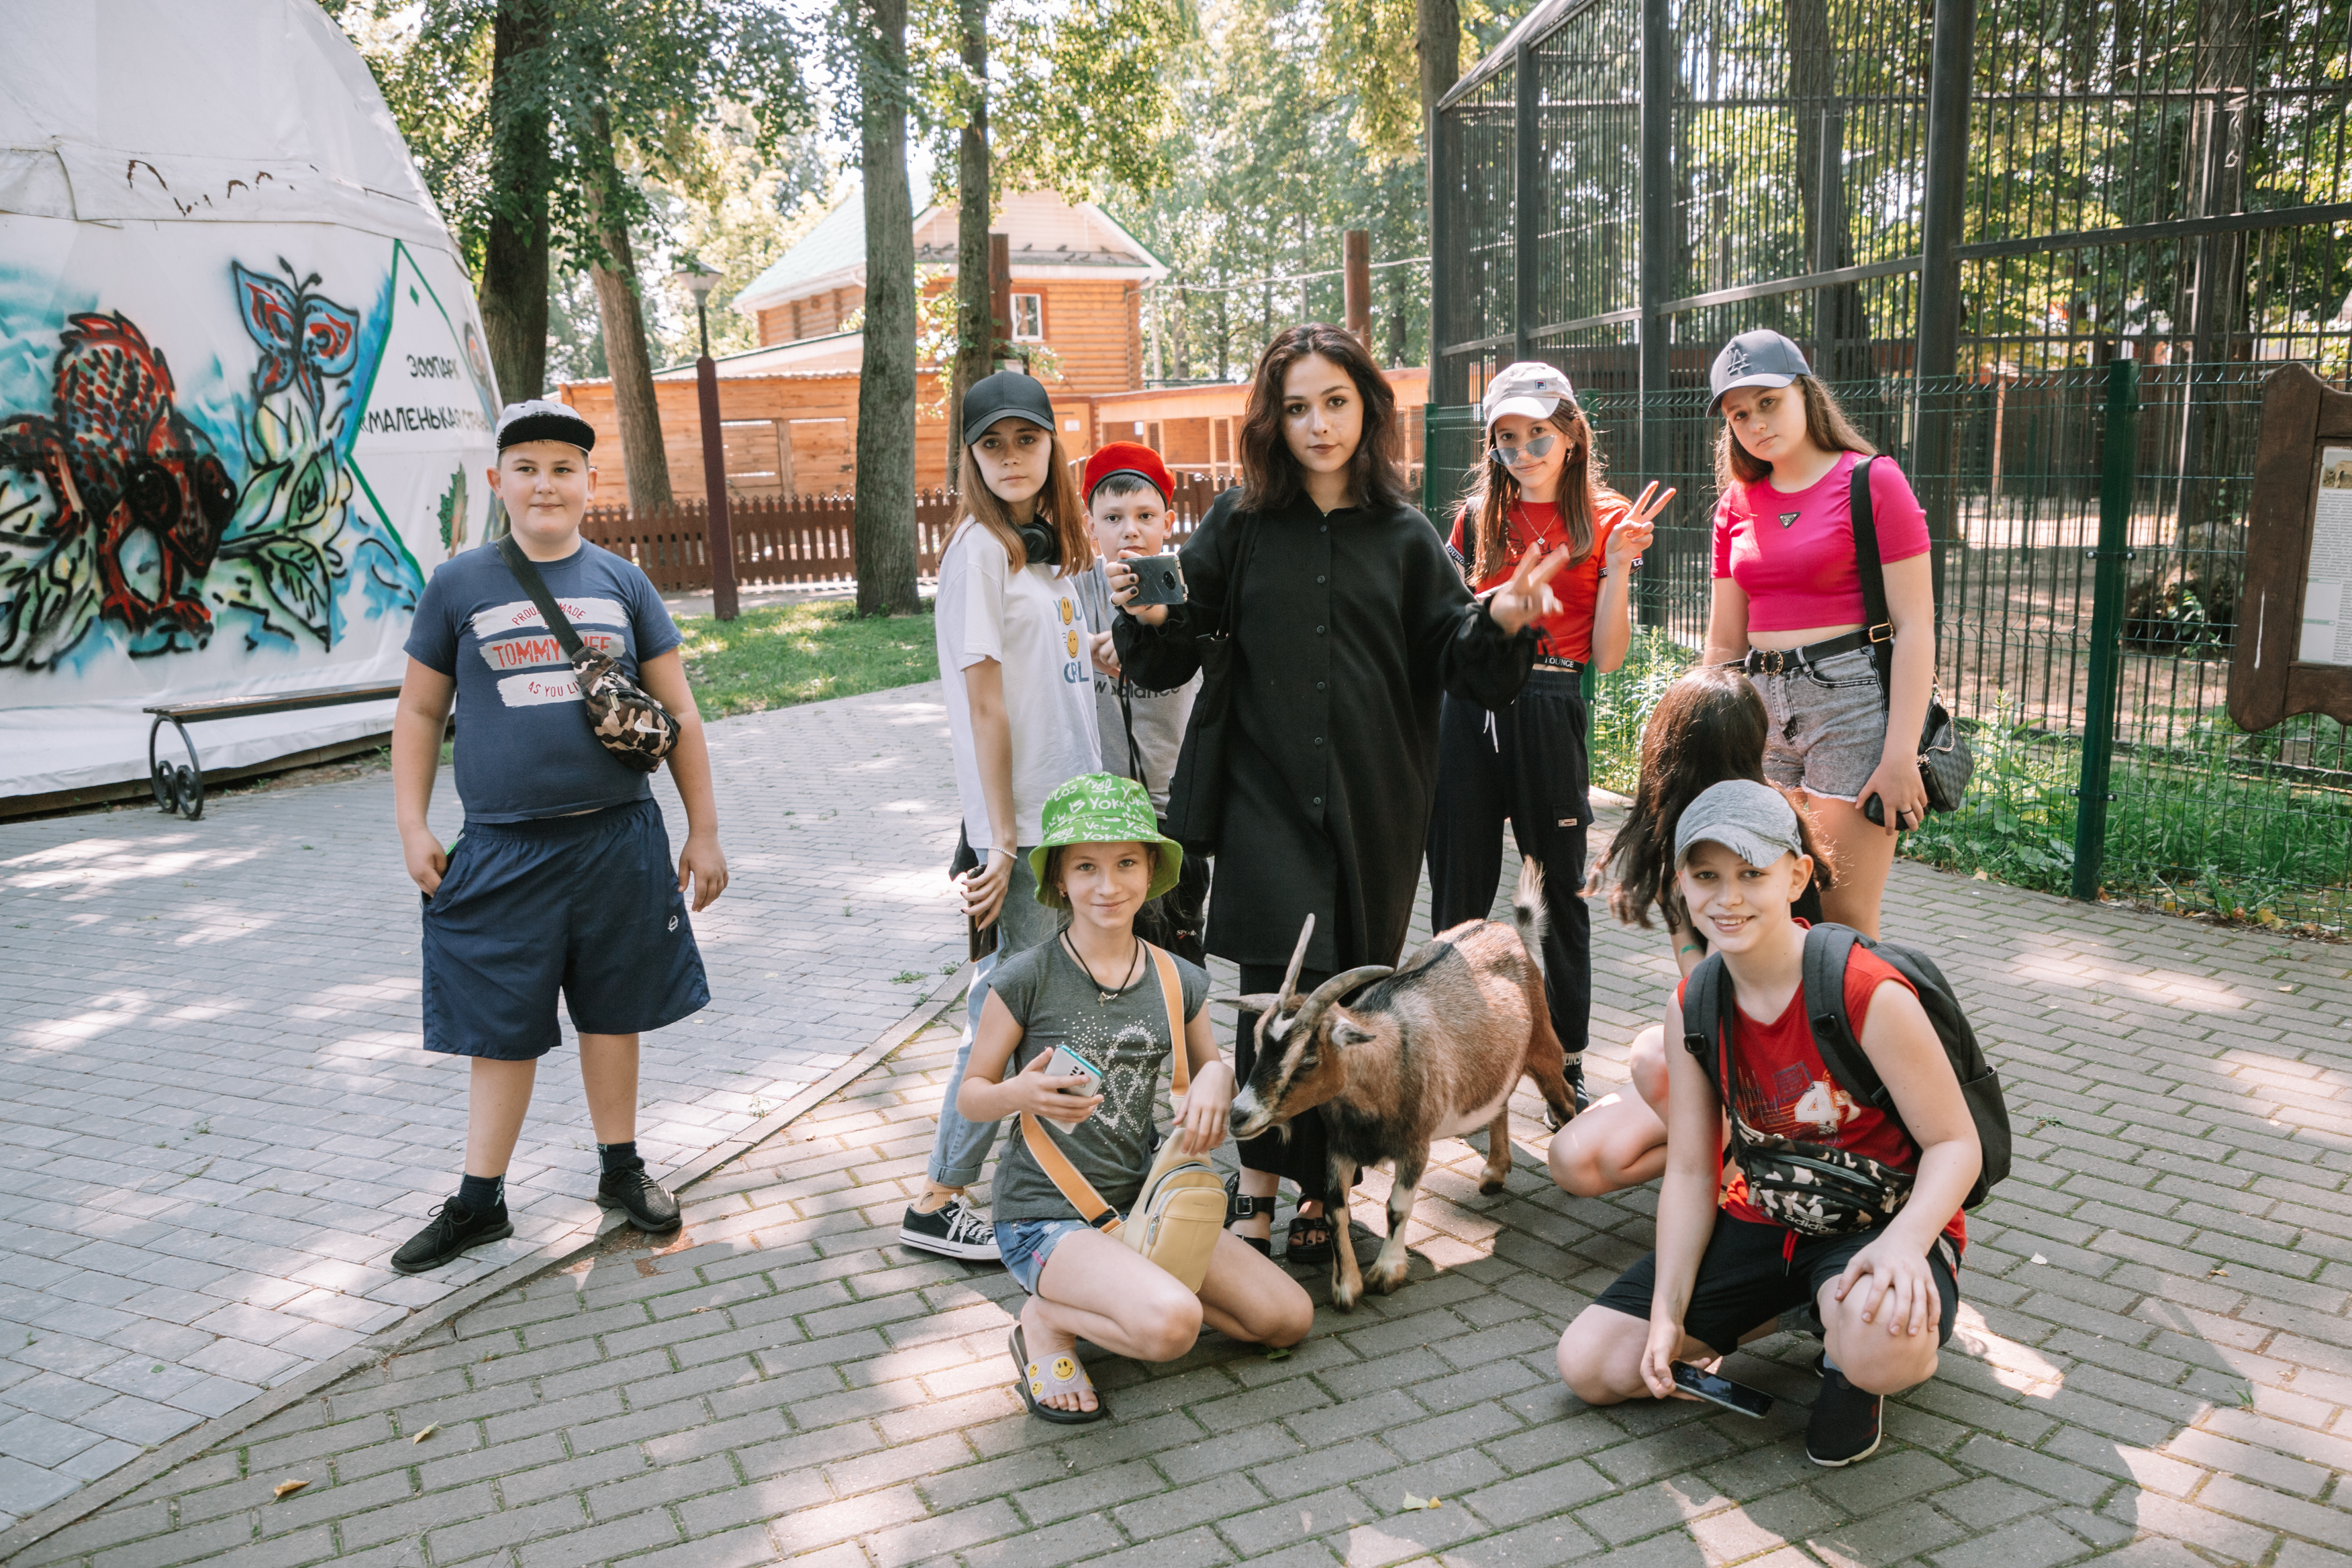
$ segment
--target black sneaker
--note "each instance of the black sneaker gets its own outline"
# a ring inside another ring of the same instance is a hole
[[[1823,1367],[1822,1388],[1813,1406],[1806,1438],[1806,1451],[1812,1463],[1828,1468],[1839,1468],[1864,1458],[1875,1452],[1882,1439],[1882,1398],[1855,1388],[1838,1369]]]
[[[417,1274],[447,1264],[470,1248],[512,1236],[513,1228],[503,1203],[478,1214],[467,1210],[454,1197],[434,1209],[428,1225],[394,1252],[390,1261],[394,1269],[404,1274]]]
[[[1574,1110],[1580,1114],[1591,1107],[1591,1098],[1586,1083],[1582,1052],[1570,1053],[1564,1058],[1563,1075],[1570,1091]],[[1544,1114],[1544,1121],[1548,1130],[1556,1133],[1563,1129],[1566,1124],[1547,1104]]]
[[[598,1197],[601,1204],[624,1208],[632,1226],[643,1232],[662,1233],[677,1230],[682,1223],[679,1205],[674,1194],[646,1176],[641,1163],[626,1169],[605,1172],[599,1180]]]
[[[958,1194],[939,1209],[926,1213],[908,1206],[903,1218],[898,1238],[903,1245],[960,1259],[977,1262],[1001,1262],[992,1223],[968,1205],[963,1195]]]

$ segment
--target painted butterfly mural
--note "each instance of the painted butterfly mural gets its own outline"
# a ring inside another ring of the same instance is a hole
[[[146,657],[206,647],[222,616],[234,614],[250,646],[337,643],[344,589],[355,569],[365,573],[362,600],[370,612],[413,607],[423,580],[414,561],[382,522],[353,511],[354,378],[369,351],[365,316],[319,291],[322,279],[278,258],[280,278],[231,263],[231,287],[240,319],[257,353],[239,413],[243,450],[226,449],[184,413],[166,358],[121,312],[72,314],[58,338],[49,412],[0,416],[0,668],[54,668],[100,655],[107,643],[93,632],[109,626],[130,656]]]

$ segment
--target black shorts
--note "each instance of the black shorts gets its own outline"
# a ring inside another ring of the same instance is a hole
[[[1748,1332],[1811,1301],[1875,1236],[1874,1230],[1822,1238],[1796,1233],[1793,1256],[1783,1257],[1790,1232],[1778,1226],[1741,1220],[1717,1209],[1714,1229],[1699,1266],[1684,1321],[1685,1331],[1720,1354],[1729,1354]],[[1654,1286],[1655,1253],[1638,1259],[1601,1294],[1594,1304],[1644,1321],[1650,1318]],[[1958,1296],[1946,1243],[1941,1237],[1928,1256],[1939,1299],[1938,1345],[1948,1342],[1954,1327]]]

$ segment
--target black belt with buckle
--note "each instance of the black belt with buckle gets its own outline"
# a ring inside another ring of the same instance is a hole
[[[1893,639],[1892,626],[1883,625],[1789,649],[1769,649],[1751,647],[1740,661],[1740,668],[1749,675],[1785,675],[1843,654]]]

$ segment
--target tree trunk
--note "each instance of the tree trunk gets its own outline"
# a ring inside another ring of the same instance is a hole
[[[1436,104],[1460,76],[1460,22],[1457,0],[1415,0],[1415,50],[1418,59],[1424,169],[1433,169],[1433,161],[1428,157],[1434,132]],[[1433,204],[1436,193],[1429,191]]]
[[[858,610],[863,616],[919,610],[914,500],[916,321],[912,215],[906,159],[907,0],[865,0],[859,19],[860,163],[864,189],[866,280],[856,439],[854,535]]]
[[[987,0],[960,0],[962,63],[979,86],[959,143],[956,353],[951,373],[948,415],[948,485],[955,486],[962,450],[961,406],[967,389],[992,371],[1000,327],[993,320],[989,248],[992,177],[987,121]]]
[[[545,96],[550,26],[547,0],[499,0],[493,25],[493,54],[489,104],[491,132],[489,184],[499,193],[487,230],[478,298],[499,395],[510,402],[537,397],[544,388],[550,287],[549,184],[550,181],[549,119]]]
[[[1797,138],[1797,181],[1804,226],[1804,270],[1829,271],[1853,265],[1853,251],[1841,175],[1844,112],[1834,78],[1835,62],[1827,0],[1783,0]],[[1859,284],[1849,283],[1814,290],[1815,372],[1828,381],[1852,380],[1870,374],[1866,322]]]
[[[630,510],[639,516],[671,507],[674,500],[637,286],[635,267],[619,193],[620,174],[613,159],[609,121],[601,108],[592,114],[593,154],[600,160],[589,193],[604,256],[590,267],[619,424]]]

